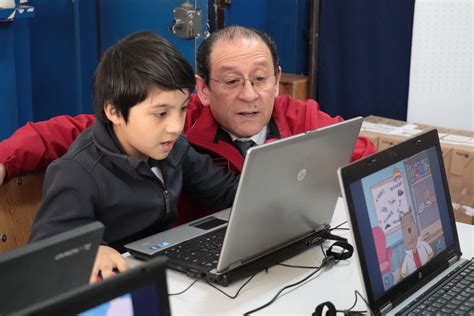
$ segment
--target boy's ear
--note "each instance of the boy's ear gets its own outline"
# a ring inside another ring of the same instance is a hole
[[[109,121],[110,121],[115,125],[120,125],[120,124],[122,121],[122,116],[119,111],[118,112],[115,106],[114,106],[110,103],[106,103],[104,106],[104,112]]]
[[[196,88],[198,96],[201,102],[204,106],[208,106],[210,103],[210,95],[209,97],[210,92],[208,86],[207,86],[205,81],[201,76],[197,75],[195,75],[196,83]]]

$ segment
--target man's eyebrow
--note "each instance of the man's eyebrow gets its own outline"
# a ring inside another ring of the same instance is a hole
[[[254,63],[251,65],[258,66],[268,66],[273,64],[268,61],[269,60],[262,60]],[[232,66],[224,65],[219,68],[220,71],[235,71],[237,70],[235,66]]]

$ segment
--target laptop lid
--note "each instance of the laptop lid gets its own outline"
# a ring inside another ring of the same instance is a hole
[[[341,187],[345,200],[358,255],[358,261],[367,299],[371,308],[377,313],[385,312],[397,305],[446,269],[459,258],[461,254],[437,130],[432,130],[385,150],[341,168],[338,173]]]
[[[18,312],[22,314],[35,315],[75,315],[79,313],[84,316],[91,315],[119,315],[123,316],[134,315],[155,315],[159,316],[170,315],[170,310],[165,269],[166,257],[156,257],[141,265],[92,285],[86,285],[56,296],[50,299]]]
[[[350,161],[352,153],[363,119],[359,117],[263,145],[250,148],[247,153],[233,206],[217,268],[218,273],[240,266],[253,259],[282,247],[317,231],[329,224],[340,192],[337,179],[337,169]]]
[[[104,228],[100,222],[94,222],[25,246],[0,255],[0,314],[13,312],[74,288],[88,283],[98,248],[101,241]]]
[[[124,247],[137,257],[145,259],[171,248],[178,244],[222,228],[228,225],[218,263],[218,268],[209,272],[212,274],[225,273],[284,247],[317,231],[330,223],[340,191],[337,180],[337,169],[350,160],[363,118],[359,117],[336,124],[251,148],[247,153],[232,210],[228,209],[140,240],[128,244]],[[189,263],[179,262],[178,267],[170,260],[170,265],[181,270],[194,271],[183,266]],[[196,274],[200,276],[208,273],[207,269]]]

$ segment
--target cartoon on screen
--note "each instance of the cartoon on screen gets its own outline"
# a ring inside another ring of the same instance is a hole
[[[412,273],[426,263],[434,254],[433,250],[428,243],[420,238],[418,227],[411,213],[412,212],[407,212],[400,217],[401,227],[405,251],[405,256],[403,260],[400,272],[400,276],[403,278]]]
[[[427,154],[421,153],[379,171],[363,180],[364,193],[367,201],[368,212],[374,245],[377,256],[378,265],[385,290],[393,286],[425,264],[434,256],[446,248],[429,160]]]

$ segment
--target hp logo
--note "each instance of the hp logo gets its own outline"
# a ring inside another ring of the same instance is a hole
[[[297,181],[299,182],[303,181],[303,180],[305,177],[307,173],[306,169],[303,169],[299,171],[297,177]]]

